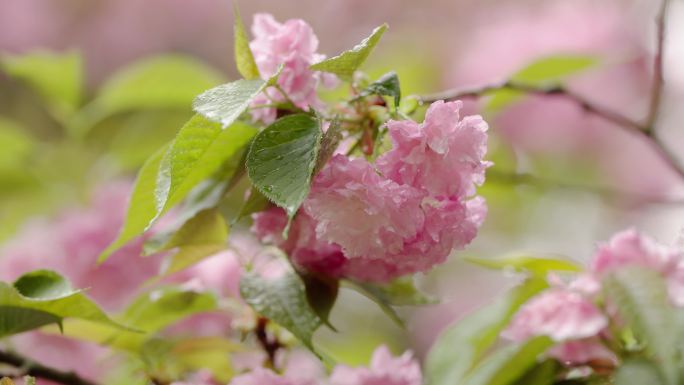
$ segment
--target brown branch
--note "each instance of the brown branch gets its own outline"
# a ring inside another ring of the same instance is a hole
[[[657,50],[654,60],[654,77],[649,109],[645,123],[640,123],[623,115],[592,103],[582,96],[562,86],[548,87],[539,87],[508,81],[501,83],[466,89],[454,89],[429,95],[416,97],[420,103],[431,103],[438,100],[445,100],[449,101],[465,98],[478,98],[500,90],[510,90],[532,95],[564,97],[578,105],[585,111],[612,123],[617,127],[632,135],[644,141],[680,178],[684,180],[684,166],[677,157],[658,136],[654,127],[658,116],[664,82],[663,69],[664,52],[667,15],[670,0],[663,0],[657,19]]]
[[[439,100],[449,101],[471,97],[481,97],[498,90],[512,90],[528,94],[535,95],[563,97],[577,104],[585,111],[612,123],[617,127],[647,143],[680,178],[684,179],[684,167],[680,165],[676,158],[662,143],[648,127],[618,113],[593,104],[581,96],[563,87],[558,86],[549,88],[543,88],[511,82],[502,83],[467,89],[454,89],[430,95],[417,97],[420,103],[429,103]]]
[[[541,87],[508,81],[502,83],[466,89],[454,89],[429,95],[417,97],[420,103],[430,103],[439,100],[451,101],[466,98],[478,98],[499,90],[510,90],[532,95],[564,97],[578,105],[584,110],[619,126],[632,130],[637,130],[642,131],[647,130],[645,126],[618,113],[593,104],[583,97],[561,86],[547,87]]]
[[[280,343],[276,338],[270,338],[267,331],[267,327],[269,320],[263,317],[258,317],[257,324],[254,332],[260,345],[267,355],[267,360],[266,365],[275,370],[275,360],[277,351],[283,346]]]
[[[664,60],[665,38],[667,26],[667,13],[669,6],[669,0],[662,0],[656,21],[657,29],[657,35],[656,52],[653,65],[653,80],[651,96],[646,124],[649,130],[653,130],[657,119],[662,97],[664,82]]]
[[[55,382],[66,385],[96,385],[96,384],[79,376],[79,375],[73,372],[63,371],[48,367],[36,362],[30,360],[15,353],[6,352],[0,351],[0,363],[7,364],[16,368],[19,370],[19,376],[27,375]]]

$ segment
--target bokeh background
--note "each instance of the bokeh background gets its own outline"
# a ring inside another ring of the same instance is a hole
[[[131,180],[146,157],[171,138],[190,115],[192,97],[207,88],[238,76],[232,60],[232,4],[227,0],[1,0],[0,5],[0,233],[0,242],[8,241],[33,219],[52,215],[65,207],[87,205],[92,191],[110,179]],[[581,262],[588,258],[597,244],[622,228],[635,226],[664,242],[678,242],[684,223],[684,182],[642,140],[588,113],[564,98],[538,96],[523,98],[499,111],[487,110],[485,101],[467,101],[468,112],[485,114],[491,126],[490,158],[496,163],[481,193],[489,200],[490,214],[476,242],[430,274],[420,277],[420,286],[442,300],[438,305],[402,310],[408,321],[407,332],[395,326],[368,301],[346,290],[332,317],[343,333],[319,332],[321,341],[347,362],[364,362],[377,343],[385,340],[398,350],[408,346],[422,355],[442,328],[517,281],[515,274],[487,271],[460,261],[462,256],[493,257],[510,254],[558,254]],[[387,22],[391,28],[365,67],[372,78],[394,68],[399,74],[404,95],[429,93],[450,88],[497,83],[538,59],[559,55],[577,55],[595,59],[598,64],[566,79],[567,86],[591,101],[639,121],[645,118],[648,108],[655,43],[655,19],[659,1],[651,0],[429,0],[330,0],[247,0],[239,2],[246,23],[255,12],[272,12],[277,19],[302,18],[312,25],[320,40],[320,52],[333,55],[352,46],[379,24]],[[669,14],[665,58],[665,91],[656,127],[666,145],[684,161],[684,1],[673,1]],[[509,176],[526,172],[545,182],[531,184]],[[40,68],[46,56],[55,55],[49,68]]]

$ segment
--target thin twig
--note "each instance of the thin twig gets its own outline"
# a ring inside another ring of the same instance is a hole
[[[585,111],[614,124],[621,129],[641,139],[655,151],[659,156],[680,178],[684,180],[684,167],[676,156],[665,144],[663,140],[659,138],[654,128],[658,115],[661,100],[664,81],[663,68],[666,25],[669,0],[663,0],[657,19],[657,50],[654,60],[654,79],[648,115],[646,121],[642,124],[623,115],[592,103],[585,98],[561,86],[549,87],[540,87],[521,84],[509,81],[496,84],[467,89],[454,89],[426,96],[417,96],[420,103],[429,103],[439,100],[453,100],[471,97],[478,98],[499,90],[511,90],[533,95],[550,96],[558,96],[563,97],[577,104]]]
[[[669,0],[662,0],[656,21],[657,29],[657,39],[656,52],[653,65],[653,80],[651,96],[646,124],[647,130],[653,130],[658,116],[662,96],[664,81],[664,58],[665,38],[667,26],[667,13],[669,6]]]
[[[28,375],[66,385],[96,385],[95,383],[85,379],[73,372],[62,371],[57,369],[51,368],[36,362],[30,360],[15,353],[6,352],[0,351],[0,363],[7,364],[19,369],[20,373],[17,375],[21,376]]]
[[[454,89],[429,95],[417,97],[420,103],[431,103],[438,100],[443,100],[448,101],[466,98],[478,98],[496,91],[505,90],[510,90],[533,95],[564,97],[579,105],[582,109],[617,125],[633,130],[638,130],[643,131],[646,127],[618,113],[593,104],[583,97],[561,86],[547,87],[540,87],[508,81],[502,83],[466,89]]]

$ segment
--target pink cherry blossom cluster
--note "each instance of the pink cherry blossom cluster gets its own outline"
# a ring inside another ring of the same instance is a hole
[[[285,212],[277,207],[255,215],[253,230],[262,241],[274,243],[290,255],[293,261],[304,268],[335,277],[345,277],[365,281],[383,282],[410,273],[423,272],[444,261],[452,250],[462,248],[474,238],[486,215],[486,205],[483,198],[474,195],[476,186],[483,183],[485,171],[490,163],[483,160],[487,147],[487,123],[479,116],[460,117],[461,102],[439,102],[430,105],[422,124],[407,120],[387,122],[387,127],[394,148],[379,157],[374,164],[362,159],[353,159],[341,154],[335,155],[313,181],[310,193],[293,222],[287,240],[281,234],[287,223]]]
[[[343,365],[339,365],[334,368],[329,378],[325,378],[321,371],[303,370],[295,370],[291,367],[281,375],[277,374],[269,369],[257,368],[250,372],[236,377],[228,385],[420,385],[422,381],[421,369],[411,352],[406,352],[397,358],[393,356],[387,347],[381,345],[373,354],[369,367],[351,367]],[[306,375],[313,372],[317,375]]]
[[[291,19],[281,24],[270,14],[261,13],[254,15],[252,30],[254,37],[250,44],[253,55],[261,76],[265,80],[276,74],[281,64],[283,68],[278,79],[277,84],[292,102],[301,109],[307,110],[311,107],[320,107],[322,103],[315,92],[319,84],[331,88],[337,85],[337,78],[333,75],[309,70],[310,65],[325,60],[325,55],[316,53],[319,43],[310,25],[300,19]],[[276,119],[276,109],[259,107],[274,102],[286,102],[285,97],[277,90],[269,89],[254,99],[252,114],[254,118],[268,124]]]
[[[559,343],[549,351],[549,355],[569,365],[580,365],[596,361],[617,363],[617,356],[604,343],[614,337],[607,328],[611,322],[617,322],[616,313],[598,305],[598,297],[601,292],[601,282],[606,275],[623,267],[636,266],[654,270],[660,274],[666,282],[671,303],[676,306],[684,306],[684,252],[675,248],[662,245],[632,229],[615,234],[608,243],[600,246],[591,261],[589,271],[582,274],[568,284],[558,282],[550,289],[528,301],[519,311],[503,334],[504,337],[516,341],[522,341],[534,336],[544,335]]]

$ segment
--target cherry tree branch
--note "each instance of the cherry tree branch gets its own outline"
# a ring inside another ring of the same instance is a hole
[[[676,155],[667,147],[662,139],[658,136],[654,126],[657,120],[661,100],[664,81],[663,70],[663,64],[667,15],[670,0],[663,0],[656,20],[657,26],[657,50],[654,60],[654,74],[653,85],[650,97],[649,111],[644,124],[634,120],[621,114],[590,102],[584,97],[562,86],[546,87],[533,86],[509,81],[467,89],[454,89],[430,95],[418,96],[418,102],[423,103],[431,103],[438,100],[444,100],[448,101],[466,98],[478,98],[500,90],[511,90],[521,92],[526,94],[553,97],[563,97],[577,104],[585,111],[614,124],[617,127],[638,138],[648,145],[680,178],[684,180],[684,167]]]
[[[66,385],[96,385],[96,384],[79,376],[73,372],[63,371],[46,366],[28,359],[15,353],[0,351],[0,363],[9,365],[18,369],[18,376],[22,376],[27,375],[47,380]],[[68,352],[63,353],[68,354]]]
[[[580,95],[573,92],[562,86],[546,87],[540,87],[509,81],[501,83],[472,88],[447,90],[443,92],[418,97],[418,101],[423,104],[430,103],[440,100],[451,101],[466,98],[479,98],[496,91],[505,90],[511,90],[533,95],[561,97],[568,99],[577,104],[584,110],[619,126],[632,130],[644,131],[646,127],[622,115],[591,103],[586,99]]]
[[[657,41],[656,52],[653,65],[653,80],[651,96],[648,115],[646,121],[646,126],[652,131],[657,119],[662,96],[664,81],[664,67],[663,63],[665,44],[665,38],[667,26],[667,14],[670,0],[663,0],[656,19],[657,31]]]

